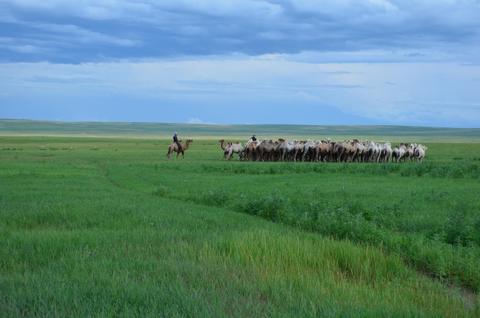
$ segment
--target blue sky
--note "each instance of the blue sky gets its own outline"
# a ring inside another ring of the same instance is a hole
[[[480,127],[480,0],[419,0],[415,1],[359,0],[292,1],[230,0],[195,1],[43,0],[1,0],[0,5],[0,118],[17,118],[62,120],[137,121],[211,123],[388,124],[463,127]]]

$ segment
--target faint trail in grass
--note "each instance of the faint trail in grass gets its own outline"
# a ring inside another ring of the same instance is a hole
[[[102,176],[112,185],[117,188],[134,192],[139,192],[134,189],[130,188],[123,185],[119,182],[115,181],[110,175],[110,171],[106,165],[107,164],[97,161],[95,163],[101,176]]]

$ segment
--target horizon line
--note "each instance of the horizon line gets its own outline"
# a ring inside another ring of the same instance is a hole
[[[175,125],[200,126],[308,126],[317,127],[321,126],[328,127],[392,127],[418,128],[441,129],[461,129],[466,130],[471,129],[476,130],[480,130],[480,127],[462,127],[440,126],[414,125],[382,124],[325,124],[293,123],[243,123],[239,124],[229,123],[213,123],[207,122],[201,123],[179,122],[133,121],[118,121],[96,120],[65,120],[43,119],[13,118],[0,118],[0,121],[14,121],[37,122],[59,123],[72,124],[79,123],[118,124],[152,124]]]

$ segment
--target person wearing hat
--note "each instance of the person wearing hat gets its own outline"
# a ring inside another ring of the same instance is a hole
[[[179,141],[178,137],[178,133],[176,131],[173,136],[173,141],[177,146],[179,150],[179,152],[182,148],[182,147]]]

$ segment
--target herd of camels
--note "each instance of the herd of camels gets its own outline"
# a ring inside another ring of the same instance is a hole
[[[362,142],[356,139],[347,141],[336,142],[331,140],[313,141],[289,141],[284,139],[272,140],[253,140],[252,138],[244,145],[238,142],[227,142],[223,139],[219,141],[225,160],[231,160],[234,154],[237,154],[240,160],[249,161],[295,161],[338,162],[393,162],[414,161],[423,161],[426,155],[427,148],[425,145],[412,143],[402,143],[394,147],[389,142],[379,143],[372,141],[366,141]],[[169,144],[167,158],[170,159],[173,153],[184,156],[193,140],[189,139],[184,143],[180,142],[178,146],[176,143]]]

